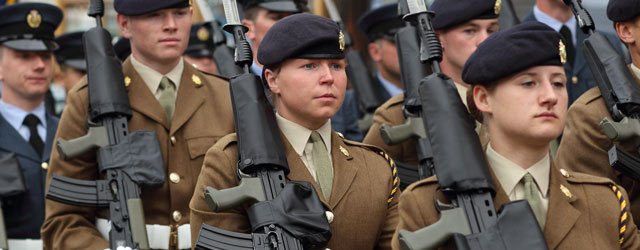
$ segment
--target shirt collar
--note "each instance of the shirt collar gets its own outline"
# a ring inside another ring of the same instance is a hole
[[[453,82],[459,95],[461,99],[466,108],[468,106],[467,103],[467,96],[468,88],[465,86],[461,84],[454,82]]]
[[[298,124],[288,120],[277,113],[276,114],[276,120],[280,129],[283,133],[295,151],[299,156],[302,156],[306,145],[312,132],[312,131]],[[329,154],[331,154],[331,123],[329,119],[327,122],[316,131],[320,134],[324,142]]]
[[[631,63],[630,66],[631,69],[633,74],[638,78],[640,79],[640,68],[638,68],[635,64]]]
[[[136,71],[141,77],[152,93],[156,93],[159,87],[160,82],[163,76],[165,76],[171,80],[175,85],[177,90],[179,86],[182,74],[184,70],[184,61],[181,59],[177,65],[170,71],[165,75],[164,75],[136,60],[134,56],[130,56],[132,65]]]
[[[46,115],[44,102],[43,102],[30,112],[28,112],[18,107],[8,103],[4,102],[4,100],[0,99],[0,113],[11,126],[18,131],[21,126],[23,126],[23,122],[25,118],[28,114],[33,114],[40,119],[41,124],[38,126],[42,126],[46,128]]]
[[[537,20],[547,25],[559,33],[560,28],[561,30],[562,25],[566,25],[569,29],[571,31],[573,43],[575,46],[576,42],[577,25],[575,18],[570,18],[567,22],[563,23],[557,20],[543,12],[536,5],[533,9],[533,12],[536,19]]]
[[[253,73],[258,76],[262,78],[262,76],[263,68],[257,65],[259,64],[254,61],[251,66],[250,68]]]
[[[377,74],[377,77],[380,82],[385,89],[390,95],[391,96],[396,96],[396,95],[404,93],[404,91],[403,89],[398,87],[383,77],[379,71]]]
[[[550,168],[550,158],[548,154],[539,161],[534,164],[526,170],[498,153],[491,147],[491,143],[489,143],[486,150],[487,159],[490,166],[502,187],[507,194],[511,194],[524,175],[529,172],[533,177],[543,197],[547,197],[548,193]]]

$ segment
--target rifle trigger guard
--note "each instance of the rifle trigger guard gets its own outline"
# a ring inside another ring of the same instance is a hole
[[[440,212],[447,210],[455,209],[456,207],[456,205],[452,203],[449,204],[441,202],[441,201],[436,198],[434,201],[436,209]]]

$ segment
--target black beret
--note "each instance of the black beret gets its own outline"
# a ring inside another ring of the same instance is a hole
[[[204,23],[199,23],[191,25],[191,30],[189,39],[189,43],[184,54],[195,57],[209,57],[213,55],[214,47],[213,37],[211,33],[212,27],[210,22],[206,22]]]
[[[398,12],[398,7],[397,3],[382,6],[364,13],[358,20],[358,26],[361,31],[366,34],[369,41],[373,41],[385,35],[391,36],[395,35],[396,31],[400,28],[404,26],[404,22]]]
[[[307,13],[300,13],[285,17],[274,24],[265,35],[258,50],[257,58],[260,63],[266,66],[271,66],[276,65],[289,58],[306,58],[313,59],[344,58],[344,36],[335,22],[327,18]]]
[[[57,7],[53,5],[41,3],[18,3],[20,4],[8,5],[0,8],[0,44],[7,47],[17,50],[30,51],[53,51],[59,47],[54,40],[54,32],[60,23],[63,17],[62,11]]]
[[[609,0],[607,7],[607,15],[610,20],[614,22],[622,22],[631,20],[640,15],[640,1],[636,0]]]
[[[295,13],[306,12],[308,11],[307,0],[237,0],[242,5],[245,10],[254,7],[260,7],[269,10],[277,12],[291,12]]]
[[[130,40],[126,38],[122,37],[114,44],[114,50],[117,56],[121,61],[125,61],[129,56],[131,53],[131,49]]]
[[[86,71],[86,64],[85,55],[83,47],[82,39],[84,32],[74,32],[70,33],[64,34],[55,39],[60,47],[59,49],[55,51],[55,55],[57,62],[61,65],[65,65],[72,68],[79,70]]]
[[[529,21],[495,33],[482,42],[466,62],[463,69],[462,76],[463,81],[469,84],[476,84],[487,85],[495,83],[498,80],[534,66],[547,65],[553,65],[562,66],[566,60],[566,51],[560,34],[546,25],[537,21]]]
[[[172,8],[182,8],[187,7],[191,5],[191,0],[114,0],[114,7],[117,13],[128,16],[134,16],[147,14],[156,11],[163,9]]]
[[[432,20],[433,28],[437,30],[449,28],[465,23],[474,19],[490,19],[498,17],[500,10],[500,0],[435,0],[428,9],[436,14]]]

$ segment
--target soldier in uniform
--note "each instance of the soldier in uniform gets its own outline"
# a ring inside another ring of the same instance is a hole
[[[275,22],[285,17],[295,13],[305,12],[308,11],[307,4],[307,0],[238,0],[244,10],[242,22],[242,25],[246,26],[249,30],[246,34],[247,39],[251,42],[254,56],[254,61],[251,67],[252,72],[262,78],[262,64],[260,64],[256,57],[261,43],[265,35]]]
[[[384,96],[385,100],[397,95],[402,94],[404,86],[401,81],[400,76],[401,75],[397,50],[395,42],[395,34],[399,28],[404,27],[404,22],[398,14],[398,5],[395,3],[386,5],[380,7],[369,11],[361,16],[358,22],[358,26],[361,32],[365,33],[368,39],[367,50],[368,54],[375,63],[375,67],[377,71],[374,78],[377,84],[384,89]]]
[[[191,23],[192,9],[188,0],[116,0],[114,4],[117,14],[117,21],[123,35],[130,39],[132,54],[123,64],[124,81],[133,113],[127,128],[132,131],[144,130],[156,132],[165,165],[167,179],[160,187],[143,187],[141,192],[150,247],[154,249],[190,249],[190,215],[188,205],[207,150],[219,139],[234,130],[228,81],[203,73],[184,61],[182,55],[187,46]],[[108,220],[108,209],[74,206],[46,200],[46,218],[41,232],[47,249],[104,249],[109,247],[107,239],[110,226]],[[86,80],[78,84],[69,92],[66,108],[61,119],[57,137],[68,140],[87,134],[88,108],[88,86]],[[54,149],[47,181],[51,180],[52,174],[78,179],[95,180],[104,178],[99,172],[95,155],[91,154],[69,161],[62,160]]]
[[[58,119],[45,111],[45,95],[53,77],[53,51],[59,47],[54,40],[54,32],[64,16],[62,11],[53,5],[38,3],[24,3],[0,7],[0,70],[0,81],[2,81],[2,96],[0,100],[0,165],[6,172],[10,164],[17,164],[24,187],[24,192],[6,197],[1,197],[3,214],[10,249],[42,249],[39,230],[44,220],[44,187],[50,152],[58,123]],[[15,179],[9,180],[3,178],[3,192],[8,184],[7,182],[20,181]]]
[[[461,78],[461,74],[464,63],[477,47],[482,42],[490,35],[499,29],[498,17],[500,1],[490,0],[461,0],[454,3],[446,0],[435,0],[429,9],[437,14],[432,20],[432,25],[438,36],[443,48],[443,56],[441,64],[442,72],[453,80],[462,100],[466,104],[466,94],[468,86]],[[418,165],[415,139],[411,138],[402,143],[391,146],[385,144],[380,134],[380,128],[382,124],[398,125],[404,123],[405,119],[402,108],[404,101],[404,94],[393,97],[375,111],[374,122],[363,142],[381,147],[393,157],[396,161],[412,165]]]
[[[56,60],[60,66],[61,74],[61,80],[64,86],[66,92],[69,92],[71,88],[83,78],[86,73],[86,64],[82,40],[83,32],[73,32],[62,35],[55,40],[60,45],[60,49],[55,52]]]
[[[640,249],[640,243],[636,226],[628,213],[626,205],[626,192],[609,179],[558,169],[550,158],[549,143],[561,133],[564,125],[568,100],[566,89],[567,81],[563,66],[566,61],[566,48],[557,32],[542,23],[532,21],[498,32],[490,37],[474,52],[465,65],[462,75],[464,81],[471,84],[473,96],[468,107],[476,112],[476,119],[486,125],[491,138],[485,150],[496,192],[494,199],[496,209],[512,200],[527,199],[543,232],[549,249]],[[433,199],[443,199],[435,176],[410,185],[402,194],[399,205],[400,221],[398,228],[413,231],[435,223],[440,218]],[[453,249],[451,241],[445,244],[444,249]],[[396,234],[393,241],[397,247],[398,239]]]
[[[290,172],[288,180],[300,180],[312,183],[324,205],[334,216],[330,219],[332,235],[328,247],[332,249],[371,249],[377,247],[389,250],[391,238],[397,222],[396,201],[398,194],[394,179],[393,164],[386,159],[383,151],[375,147],[345,140],[332,130],[330,120],[342,103],[347,83],[344,55],[344,40],[340,39],[340,31],[336,23],[324,17],[303,13],[289,16],[277,22],[265,36],[257,58],[265,67],[265,81],[274,96],[277,123],[281,131]],[[235,133],[223,138],[207,152],[202,172],[198,180],[196,191],[191,201],[193,242],[197,240],[197,233],[203,223],[237,232],[249,233],[251,229],[245,208],[239,208],[219,213],[212,212],[206,204],[204,197],[205,186],[211,186],[217,189],[225,189],[239,185],[236,166],[238,153]]]
[[[631,214],[640,214],[640,182],[622,174],[611,167],[609,162],[608,151],[615,145],[635,157],[640,157],[635,143],[631,141],[620,143],[615,143],[606,136],[600,125],[603,118],[607,117],[611,118],[598,87],[589,90],[576,100],[569,110],[567,121],[557,155],[557,165],[576,171],[609,178],[629,191],[631,202]],[[640,37],[640,5],[639,1],[623,0],[611,0],[608,5],[607,12],[608,17],[613,21],[619,38],[626,46],[631,54],[632,62],[628,67],[636,82],[640,85],[640,49],[639,45]]]
[[[192,24],[189,42],[189,44],[184,54],[185,60],[200,70],[212,74],[217,74],[218,71],[216,63],[213,59],[213,53],[215,49],[212,35],[210,31],[209,23]]]

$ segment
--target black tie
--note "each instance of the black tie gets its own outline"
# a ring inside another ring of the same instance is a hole
[[[35,115],[31,114],[30,114],[25,117],[23,124],[27,126],[29,128],[30,132],[29,142],[31,146],[35,149],[39,156],[42,157],[43,150],[44,146],[43,142],[37,131],[37,126],[40,122],[40,120]]]
[[[563,38],[566,49],[567,57],[567,61],[569,65],[573,66],[575,59],[575,48],[573,42],[572,35],[570,29],[565,25],[563,25],[559,31]]]

